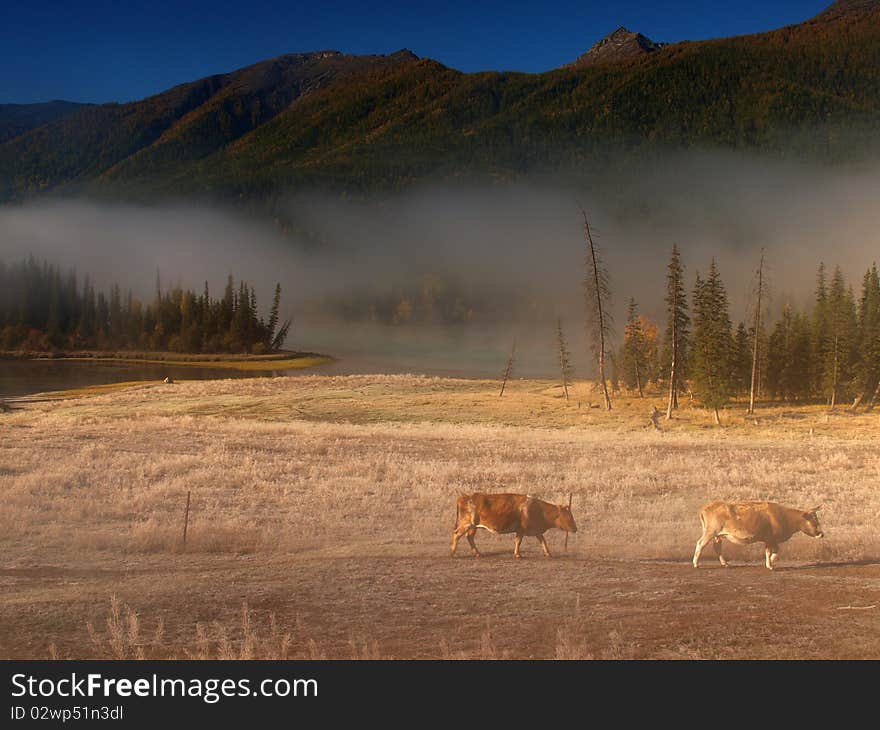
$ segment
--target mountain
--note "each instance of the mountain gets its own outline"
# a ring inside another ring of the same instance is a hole
[[[585,53],[580,56],[572,65],[580,66],[609,63],[636,58],[658,51],[664,44],[655,43],[640,33],[633,32],[621,26],[613,32],[596,43]]]
[[[87,105],[71,102],[57,100],[43,103],[27,104],[0,104],[0,144],[31,130],[58,119],[62,118]]]
[[[766,33],[661,46],[628,31],[612,33],[630,50],[617,57],[615,41],[598,44],[584,56],[594,59],[538,74],[495,72],[463,73],[405,50],[386,56],[352,56],[333,51],[289,55],[186,84],[138,102],[84,107],[0,144],[0,200],[19,200],[49,191],[59,194],[88,193],[114,197],[205,196],[241,199],[266,198],[288,189],[394,190],[425,179],[508,178],[535,173],[591,170],[663,151],[697,147],[758,151],[784,158],[841,161],[880,155],[880,144],[874,131],[880,123],[880,2],[838,2],[816,18]]]
[[[36,193],[61,186],[142,175],[157,176],[172,174],[192,160],[202,159],[261,126],[299,99],[330,86],[346,87],[366,72],[377,73],[416,58],[406,50],[389,56],[347,56],[335,50],[280,56],[228,74],[216,75],[179,86],[143,100],[126,104],[105,104],[86,107],[0,145],[0,199]]]
[[[827,19],[837,17],[844,15],[852,15],[872,12],[876,10],[880,7],[880,0],[837,0],[817,17]]]

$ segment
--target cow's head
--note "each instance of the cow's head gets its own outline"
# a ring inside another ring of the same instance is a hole
[[[577,527],[570,508],[565,505],[559,505],[559,515],[557,525],[559,528],[567,532],[577,532]]]
[[[819,524],[817,513],[819,506],[805,511],[802,515],[802,519],[801,530],[809,536],[817,538],[822,538],[824,534]]]

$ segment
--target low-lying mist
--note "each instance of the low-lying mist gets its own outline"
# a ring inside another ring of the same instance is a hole
[[[580,183],[547,179],[483,186],[442,184],[395,195],[356,200],[313,194],[290,195],[285,213],[309,239],[285,232],[273,219],[258,220],[221,206],[108,204],[84,200],[56,200],[0,209],[0,260],[11,261],[32,254],[87,275],[99,289],[116,282],[143,298],[152,298],[158,269],[164,287],[178,284],[200,291],[206,279],[218,296],[229,273],[256,286],[261,303],[268,303],[276,280],[282,284],[282,314],[295,320],[286,346],[344,356],[337,369],[426,371],[481,375],[498,373],[516,337],[520,375],[553,375],[555,318],[561,316],[580,375],[591,372],[583,331],[583,243],[581,207],[589,214],[610,272],[617,332],[622,334],[625,306],[632,296],[644,314],[662,325],[666,264],[673,241],[681,247],[688,282],[715,257],[728,290],[734,322],[747,317],[760,248],[766,248],[773,317],[786,302],[808,309],[820,260],[840,267],[855,287],[866,267],[878,257],[876,200],[880,199],[880,168],[821,168],[718,153],[686,153]],[[412,297],[428,283],[456,292],[454,320],[403,313],[395,321],[370,315],[369,302]]]

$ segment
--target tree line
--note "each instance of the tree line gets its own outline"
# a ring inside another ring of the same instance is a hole
[[[605,375],[605,361],[610,360],[610,383],[612,393],[622,385],[642,396],[647,385],[664,388],[667,398],[666,418],[672,418],[683,391],[714,413],[716,422],[720,422],[719,410],[736,397],[749,398],[749,413],[754,411],[757,397],[789,402],[825,402],[831,409],[845,400],[853,411],[864,404],[870,411],[880,399],[880,280],[876,263],[866,270],[857,295],[837,265],[829,277],[824,262],[818,266],[813,302],[809,311],[798,311],[787,302],[780,317],[769,328],[764,319],[767,295],[763,251],[756,274],[752,318],[734,327],[730,316],[727,292],[714,258],[704,278],[697,272],[692,292],[686,292],[684,266],[678,246],[673,246],[666,274],[666,323],[662,338],[656,326],[639,313],[637,300],[630,299],[620,347],[608,346],[610,281],[585,215],[584,236],[586,244],[584,288],[588,328],[606,409],[612,408]],[[557,323],[557,343],[565,388],[571,377],[561,324]]]
[[[212,298],[207,281],[201,294],[176,286],[163,291],[158,271],[154,299],[148,303],[134,297],[130,289],[124,295],[117,283],[107,293],[96,290],[87,275],[80,285],[75,271],[63,272],[58,266],[30,257],[25,260],[7,265],[0,260],[0,350],[48,351],[92,349],[107,350],[138,350],[198,353],[246,353],[259,354],[277,351],[282,347],[291,325],[290,319],[281,323],[279,316],[281,286],[276,285],[268,319],[259,316],[255,290],[242,280],[237,284],[230,273],[221,298]]]

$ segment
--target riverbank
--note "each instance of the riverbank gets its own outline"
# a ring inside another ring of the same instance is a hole
[[[233,355],[184,355],[173,353],[126,352],[122,353],[84,352],[57,354],[53,356],[29,357],[35,353],[6,353],[7,357],[0,360],[0,399],[41,398],[54,398],[116,390],[130,385],[161,382],[167,378],[177,381],[262,377],[286,374],[333,363],[332,357],[315,353],[287,351],[268,355],[251,356]]]
[[[48,352],[15,350],[17,351],[0,351],[0,360],[50,360],[112,362],[163,364],[178,366],[211,367],[245,370],[272,370],[304,368],[334,362],[334,357],[317,353],[289,351],[260,355],[216,353],[191,353],[132,351],[66,351]]]

